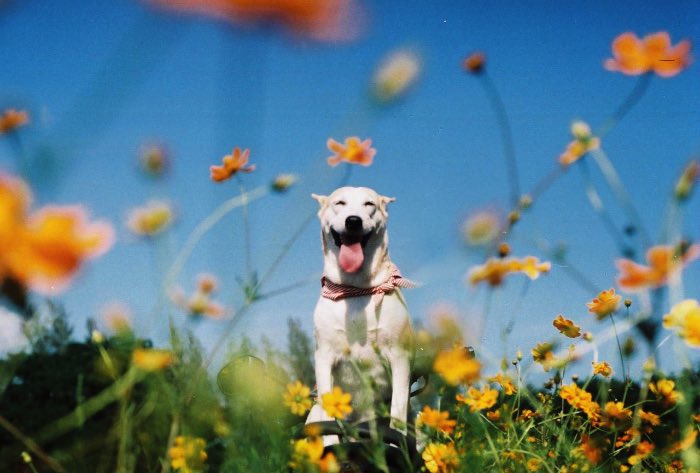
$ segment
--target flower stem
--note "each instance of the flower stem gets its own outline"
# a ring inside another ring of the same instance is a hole
[[[240,196],[243,198],[242,213],[244,228],[245,261],[246,275],[246,280],[249,284],[252,280],[252,260],[251,239],[250,216],[247,195],[240,175],[236,176],[240,192]]]
[[[626,382],[629,378],[625,366],[624,357],[619,337],[614,319],[614,314],[610,314],[610,320],[611,320],[617,344],[618,350],[620,357],[621,365],[623,374],[623,378],[624,378]]]
[[[505,107],[498,91],[494,83],[488,74],[484,71],[479,77],[489,100],[495,112],[501,135],[504,157],[507,170],[508,181],[511,205],[517,206],[520,198],[520,192],[519,179],[513,139],[512,131]]]
[[[633,89],[630,93],[603,124],[595,134],[601,138],[609,133],[629,112],[639,101],[647,90],[652,78],[652,73],[646,73],[639,78]]]

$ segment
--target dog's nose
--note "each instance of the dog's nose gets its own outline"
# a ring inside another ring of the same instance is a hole
[[[345,225],[346,229],[351,232],[356,232],[362,229],[362,220],[360,217],[356,216],[350,216],[346,218]]]

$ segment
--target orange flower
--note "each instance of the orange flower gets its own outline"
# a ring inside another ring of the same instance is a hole
[[[675,384],[674,380],[662,379],[656,382],[650,382],[648,387],[651,392],[661,399],[663,404],[667,406],[676,404],[680,397],[679,393],[675,391]]]
[[[428,406],[424,406],[419,418],[419,422],[436,430],[441,431],[447,434],[451,434],[453,432],[456,425],[456,421],[449,418],[449,413],[438,410],[434,410]]]
[[[631,465],[635,465],[641,462],[645,458],[651,454],[655,447],[654,444],[648,441],[642,440],[637,445],[635,450],[635,454],[631,455],[628,459],[628,463]]]
[[[620,72],[627,75],[639,75],[649,72],[653,72],[664,78],[675,76],[690,64],[691,59],[689,54],[691,45],[690,41],[686,40],[679,42],[676,46],[672,46],[669,34],[665,32],[659,32],[648,35],[641,39],[631,32],[625,32],[614,39],[612,46],[613,58],[607,59],[603,65],[610,71]]]
[[[453,444],[429,443],[421,454],[425,464],[425,468],[431,473],[450,473],[455,472],[459,464],[459,458],[456,450]]]
[[[599,445],[592,439],[588,435],[584,434],[581,439],[581,443],[578,449],[588,460],[591,464],[596,465],[601,462],[602,458],[602,451]]]
[[[110,248],[114,240],[114,232],[109,224],[102,222],[88,223],[84,209],[78,206],[68,207],[46,206],[30,216],[15,229],[14,238],[9,245],[12,250],[0,256],[0,267],[5,266],[5,272],[32,289],[44,294],[55,294],[64,290],[75,275],[84,261],[102,255]]]
[[[344,145],[331,138],[327,139],[327,148],[335,154],[327,159],[329,166],[337,166],[340,162],[345,161],[352,164],[358,164],[364,166],[368,166],[372,164],[372,160],[376,153],[375,149],[371,147],[372,142],[370,138],[360,142],[359,137],[353,136],[345,139]]]
[[[198,13],[240,24],[267,24],[273,22],[283,25],[296,33],[322,41],[340,41],[352,39],[359,34],[363,16],[355,0],[147,0],[153,4],[163,8],[190,13]]]
[[[174,363],[175,358],[171,351],[165,350],[152,349],[136,348],[132,354],[132,361],[133,365],[145,371],[152,372],[161,370],[169,366]]]
[[[646,253],[647,267],[625,258],[616,260],[616,265],[620,273],[617,280],[618,285],[622,288],[629,291],[637,291],[649,288],[657,288],[666,284],[671,277],[677,274],[686,265],[700,256],[700,244],[691,244],[682,243],[676,246],[666,245],[658,245],[650,248]]]
[[[597,297],[587,304],[589,312],[596,314],[598,320],[601,320],[610,314],[616,311],[621,299],[621,295],[616,295],[614,288],[608,289],[610,290],[600,292]]]
[[[560,313],[553,322],[553,326],[558,329],[561,333],[567,337],[572,338],[576,338],[580,336],[580,327],[574,324],[572,320],[566,319]]]
[[[581,121],[575,121],[571,127],[571,132],[575,139],[569,144],[564,152],[559,156],[559,163],[563,166],[568,166],[572,164],[589,152],[600,148],[600,139],[592,135],[589,125]]]
[[[480,390],[472,387],[468,389],[466,397],[460,394],[456,396],[457,401],[465,404],[470,407],[470,411],[473,412],[489,409],[495,405],[499,395],[499,391],[492,389],[487,385]]]
[[[464,69],[469,72],[473,74],[478,74],[482,72],[484,68],[486,60],[485,54],[481,52],[475,52],[464,59],[463,64]]]
[[[225,155],[222,160],[222,165],[218,166],[210,166],[210,178],[216,182],[224,182],[239,172],[249,173],[255,171],[255,165],[247,165],[248,163],[250,151],[246,149],[242,151],[239,147],[235,147],[231,155]]]
[[[26,111],[19,111],[15,109],[6,109],[0,117],[0,135],[12,132],[21,126],[26,125],[29,121],[29,117]]]
[[[218,282],[214,276],[207,274],[200,274],[197,279],[197,289],[189,298],[185,296],[182,290],[178,288],[173,291],[171,295],[172,301],[177,305],[188,312],[190,316],[197,318],[203,316],[207,316],[213,318],[221,318],[224,314],[224,308],[219,304],[211,300],[213,293],[217,290]]]
[[[532,280],[537,279],[540,274],[548,272],[551,268],[550,262],[540,262],[538,258],[532,256],[528,256],[521,259],[513,258],[489,258],[484,265],[473,267],[469,272],[467,278],[470,284],[474,285],[486,281],[492,286],[497,286],[501,284],[508,273],[522,272]]]
[[[612,374],[612,368],[607,362],[603,361],[598,363],[592,362],[593,370],[593,375],[599,374],[605,377],[610,377]]]
[[[656,414],[651,412],[647,412],[641,409],[638,412],[640,419],[648,423],[652,426],[659,426],[661,422],[660,417]]]
[[[433,368],[447,383],[453,386],[462,383],[470,384],[479,378],[480,374],[481,364],[476,360],[470,357],[463,347],[457,346],[450,350],[440,352],[434,361]]]
[[[559,392],[560,397],[566,401],[574,408],[583,411],[594,423],[598,420],[600,408],[599,403],[592,401],[592,394],[578,387],[574,382],[569,385],[563,386],[562,387]]]
[[[504,394],[509,396],[517,392],[517,389],[510,378],[499,372],[494,376],[488,378],[487,380],[490,382],[499,384],[503,389]]]

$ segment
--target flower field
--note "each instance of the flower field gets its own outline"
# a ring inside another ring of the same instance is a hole
[[[68,7],[65,13],[0,1],[10,29],[41,20],[49,33],[63,13],[89,28],[112,28],[90,8],[114,8],[121,37],[103,51],[97,39],[84,48],[101,59],[86,86],[52,102],[50,77],[26,84],[0,81],[0,472],[190,473],[223,472],[373,473],[542,472],[700,472],[700,317],[698,195],[700,168],[697,82],[673,84],[698,71],[692,60],[699,20],[635,31],[617,20],[603,50],[562,41],[574,67],[547,65],[511,76],[498,41],[462,44],[459,60],[441,61],[440,49],[460,33],[461,8],[437,2],[446,13],[430,11],[426,46],[409,32],[424,19],[391,2],[381,6],[352,0],[143,0],[124,6]],[[421,283],[401,289],[414,317],[410,418],[388,429],[390,406],[382,406],[370,422],[353,422],[353,394],[339,388],[316,395],[312,314],[322,267],[315,207],[308,194],[344,186],[387,185],[396,196],[396,222],[390,223],[394,261],[408,261],[401,270]],[[556,111],[517,108],[539,88],[526,74],[546,82],[553,75],[576,69],[577,88],[561,79],[545,92],[563,103]],[[343,67],[365,78],[357,105],[327,94],[344,83]],[[223,83],[208,104],[197,99],[209,83],[194,78],[216,56],[211,74]],[[570,118],[542,139],[521,132],[561,113]],[[402,27],[400,22],[380,20],[404,9],[400,48],[375,25]],[[628,157],[621,148],[658,139],[662,155],[644,155],[642,143]],[[332,419],[324,428],[304,423],[314,405]],[[416,120],[443,148],[403,130]],[[664,139],[669,119],[691,144]],[[464,88],[469,105],[442,94],[450,87]],[[526,35],[504,32],[503,42],[518,48]],[[248,77],[275,76],[262,93]],[[133,154],[101,155],[104,147],[122,145]],[[526,49],[558,43],[545,39],[526,39]],[[381,51],[380,60],[366,58],[363,42]],[[55,45],[68,62],[81,50]],[[24,58],[26,69],[55,66]],[[698,8],[686,4],[679,15],[690,19]],[[416,95],[440,106],[414,107]],[[532,18],[548,17],[552,10],[541,5]],[[587,97],[569,100],[570,90],[586,90]],[[128,104],[139,85],[150,91]],[[200,34],[209,41],[189,51]],[[219,124],[223,140],[207,127]],[[330,434],[337,435],[341,443],[328,446]],[[496,16],[510,9],[489,7]],[[61,37],[79,33],[58,28]],[[641,189],[634,178],[654,185]],[[475,203],[474,194],[493,196]],[[505,14],[504,25],[519,25]]]

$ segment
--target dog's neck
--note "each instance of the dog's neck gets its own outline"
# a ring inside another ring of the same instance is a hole
[[[337,284],[347,285],[360,288],[369,288],[377,286],[387,281],[391,273],[391,263],[388,251],[388,237],[386,229],[382,229],[371,239],[363,250],[365,255],[363,265],[357,272],[351,273],[344,272],[338,263],[338,253],[330,250],[333,241],[327,241],[327,237],[322,234],[322,243],[324,255],[324,276],[330,281]]]

